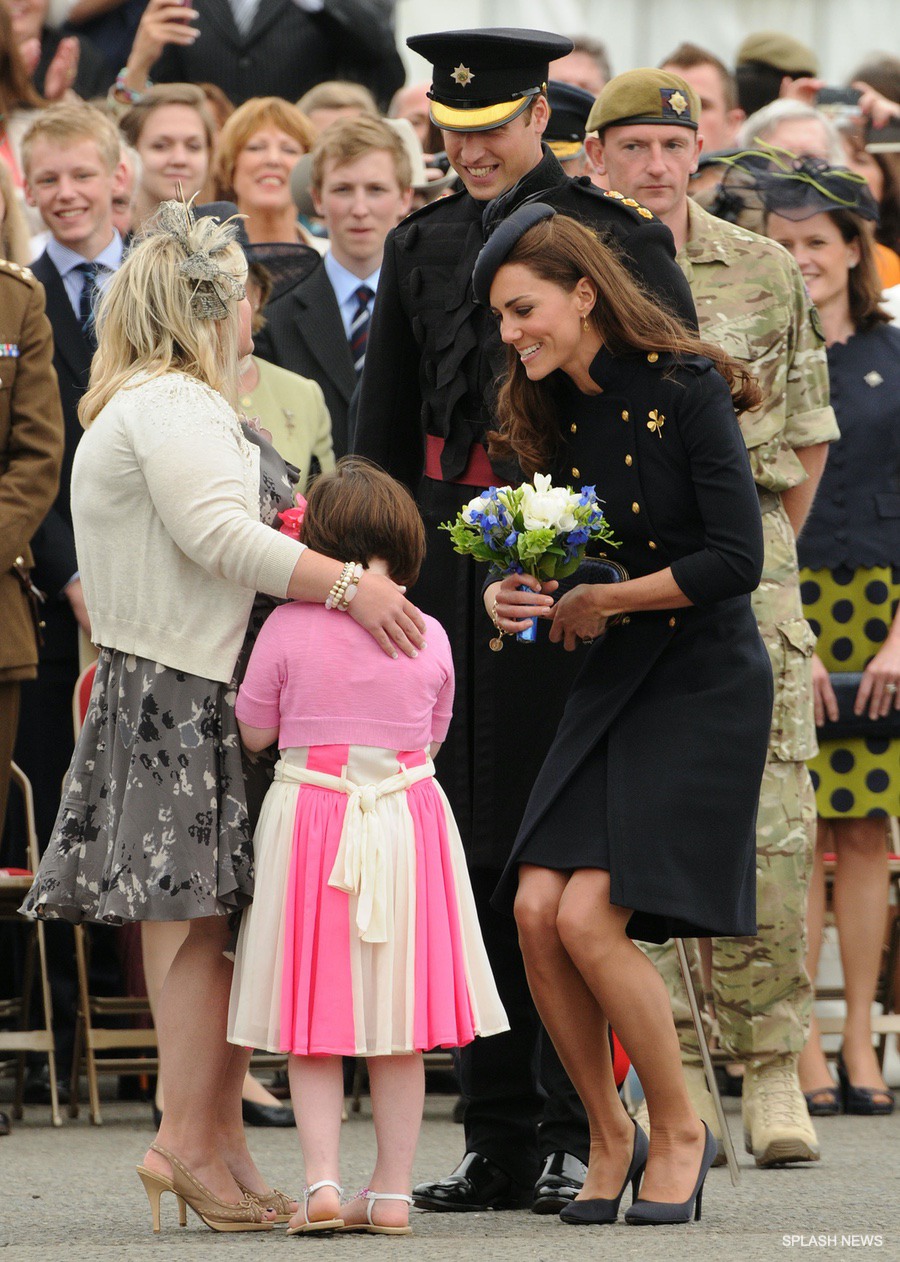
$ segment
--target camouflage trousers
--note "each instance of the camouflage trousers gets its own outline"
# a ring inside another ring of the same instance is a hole
[[[766,1060],[789,1053],[799,1054],[807,1040],[813,992],[805,965],[807,949],[807,900],[815,841],[816,806],[806,763],[780,761],[769,755],[762,782],[757,825],[757,936],[752,938],[717,938],[712,940],[712,987],[717,1030],[705,1015],[707,1039],[717,1033],[720,1047],[735,1061]],[[700,1052],[673,943],[661,945],[641,944],[665,981],[671,1002],[685,1065],[700,1065]],[[698,996],[704,993],[698,940],[684,942]]]

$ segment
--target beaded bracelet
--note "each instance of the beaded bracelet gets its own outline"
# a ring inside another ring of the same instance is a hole
[[[363,566],[359,563],[355,563],[341,602],[337,606],[339,612],[346,612],[349,608],[350,603],[357,593],[358,587],[363,571]]]
[[[348,561],[343,567],[340,575],[332,587],[325,602],[326,609],[335,609],[342,603],[345,592],[353,572],[354,563]]]
[[[145,88],[141,91],[130,88],[125,81],[128,71],[127,65],[121,69],[116,77],[111,91],[116,98],[131,105],[139,103],[145,94],[153,85],[150,79],[146,80]]]
[[[363,571],[363,565],[352,561],[345,564],[338,579],[332,587],[325,602],[326,609],[346,612],[355,593]]]

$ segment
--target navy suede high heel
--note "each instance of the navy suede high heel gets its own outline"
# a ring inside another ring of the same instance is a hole
[[[649,1147],[648,1137],[641,1127],[635,1122],[635,1132],[632,1159],[623,1184],[617,1196],[613,1199],[595,1198],[574,1200],[564,1207],[559,1214],[561,1221],[571,1225],[594,1225],[615,1223],[622,1197],[630,1182],[632,1186],[632,1197],[635,1202],[646,1164]]]
[[[701,1217],[702,1193],[706,1176],[717,1153],[717,1143],[705,1122],[705,1143],[698,1176],[691,1196],[683,1203],[656,1202],[637,1199],[625,1214],[625,1222],[630,1225],[666,1225],[690,1222],[692,1216],[698,1222]]]

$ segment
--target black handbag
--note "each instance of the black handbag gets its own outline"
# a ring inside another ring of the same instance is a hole
[[[861,672],[830,673],[830,681],[835,694],[839,712],[838,720],[826,719],[825,723],[816,729],[819,739],[825,741],[855,737],[869,737],[893,739],[900,738],[900,711],[893,704],[887,715],[874,719],[869,718],[868,707],[861,715],[854,714],[854,705],[862,677],[862,671]]]
[[[627,570],[620,564],[607,558],[585,557],[573,574],[559,581],[559,586],[553,597],[557,599],[580,584],[613,583],[624,581],[629,578]]]

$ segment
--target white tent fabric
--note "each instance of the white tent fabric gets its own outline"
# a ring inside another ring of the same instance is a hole
[[[407,35],[437,30],[492,26],[531,27],[568,34],[589,34],[604,41],[609,51],[614,73],[642,65],[655,65],[684,39],[699,43],[731,66],[737,47],[748,34],[763,30],[782,30],[803,41],[818,54],[823,78],[832,83],[843,83],[858,64],[876,50],[900,57],[900,0],[457,0],[450,9],[435,5],[434,0],[399,0],[397,7],[398,43],[402,46]],[[410,83],[428,77],[428,70],[422,59],[404,48]]]

